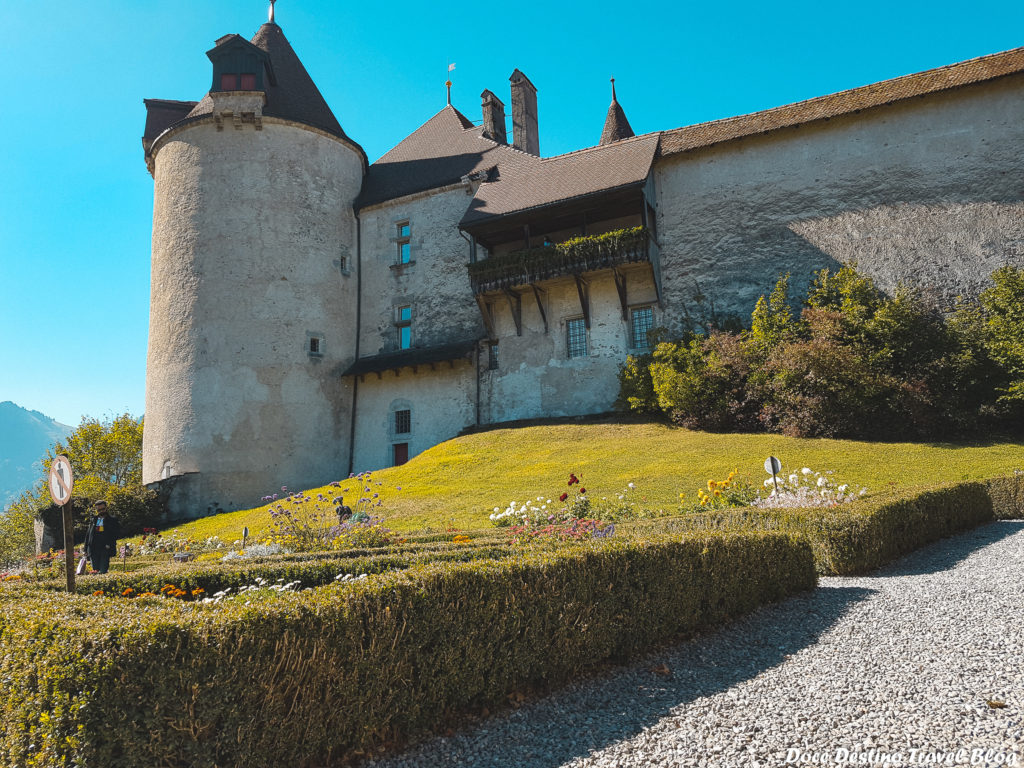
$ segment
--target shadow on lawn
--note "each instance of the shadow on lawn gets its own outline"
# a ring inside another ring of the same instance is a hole
[[[728,689],[784,662],[789,656],[814,643],[855,604],[875,593],[870,589],[843,586],[819,589],[761,609],[734,623],[655,653],[636,663],[612,669],[569,686],[545,698],[533,702],[507,716],[489,719],[452,737],[433,739],[407,752],[364,765],[379,768],[404,765],[552,768],[638,734],[670,713],[673,708]],[[669,676],[662,676],[651,669],[667,664]]]

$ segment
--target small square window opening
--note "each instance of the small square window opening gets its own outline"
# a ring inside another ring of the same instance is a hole
[[[587,347],[586,326],[583,318],[575,318],[567,320],[567,350],[569,358],[582,357],[587,356]]]

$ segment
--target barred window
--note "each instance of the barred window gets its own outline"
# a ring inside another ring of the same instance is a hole
[[[494,342],[488,345],[489,352],[488,367],[491,370],[497,370],[499,366],[499,356],[498,343]]]
[[[631,347],[635,349],[645,349],[649,348],[648,333],[653,326],[653,309],[649,307],[632,308],[631,317]]]
[[[587,343],[585,322],[583,318],[575,318],[567,320],[567,349],[569,358],[587,356]]]
[[[394,430],[396,434],[407,434],[411,432],[411,410],[399,410],[394,413]]]

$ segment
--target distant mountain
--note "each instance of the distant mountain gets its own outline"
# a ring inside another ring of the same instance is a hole
[[[0,402],[0,508],[4,509],[24,491],[32,487],[38,478],[42,467],[42,459],[55,442],[71,434],[75,428],[59,423],[39,412],[25,409],[9,401]]]

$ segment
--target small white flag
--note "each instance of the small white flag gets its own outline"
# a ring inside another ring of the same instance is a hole
[[[448,70],[449,72],[454,71],[456,67],[456,63],[450,63],[448,66]]]

